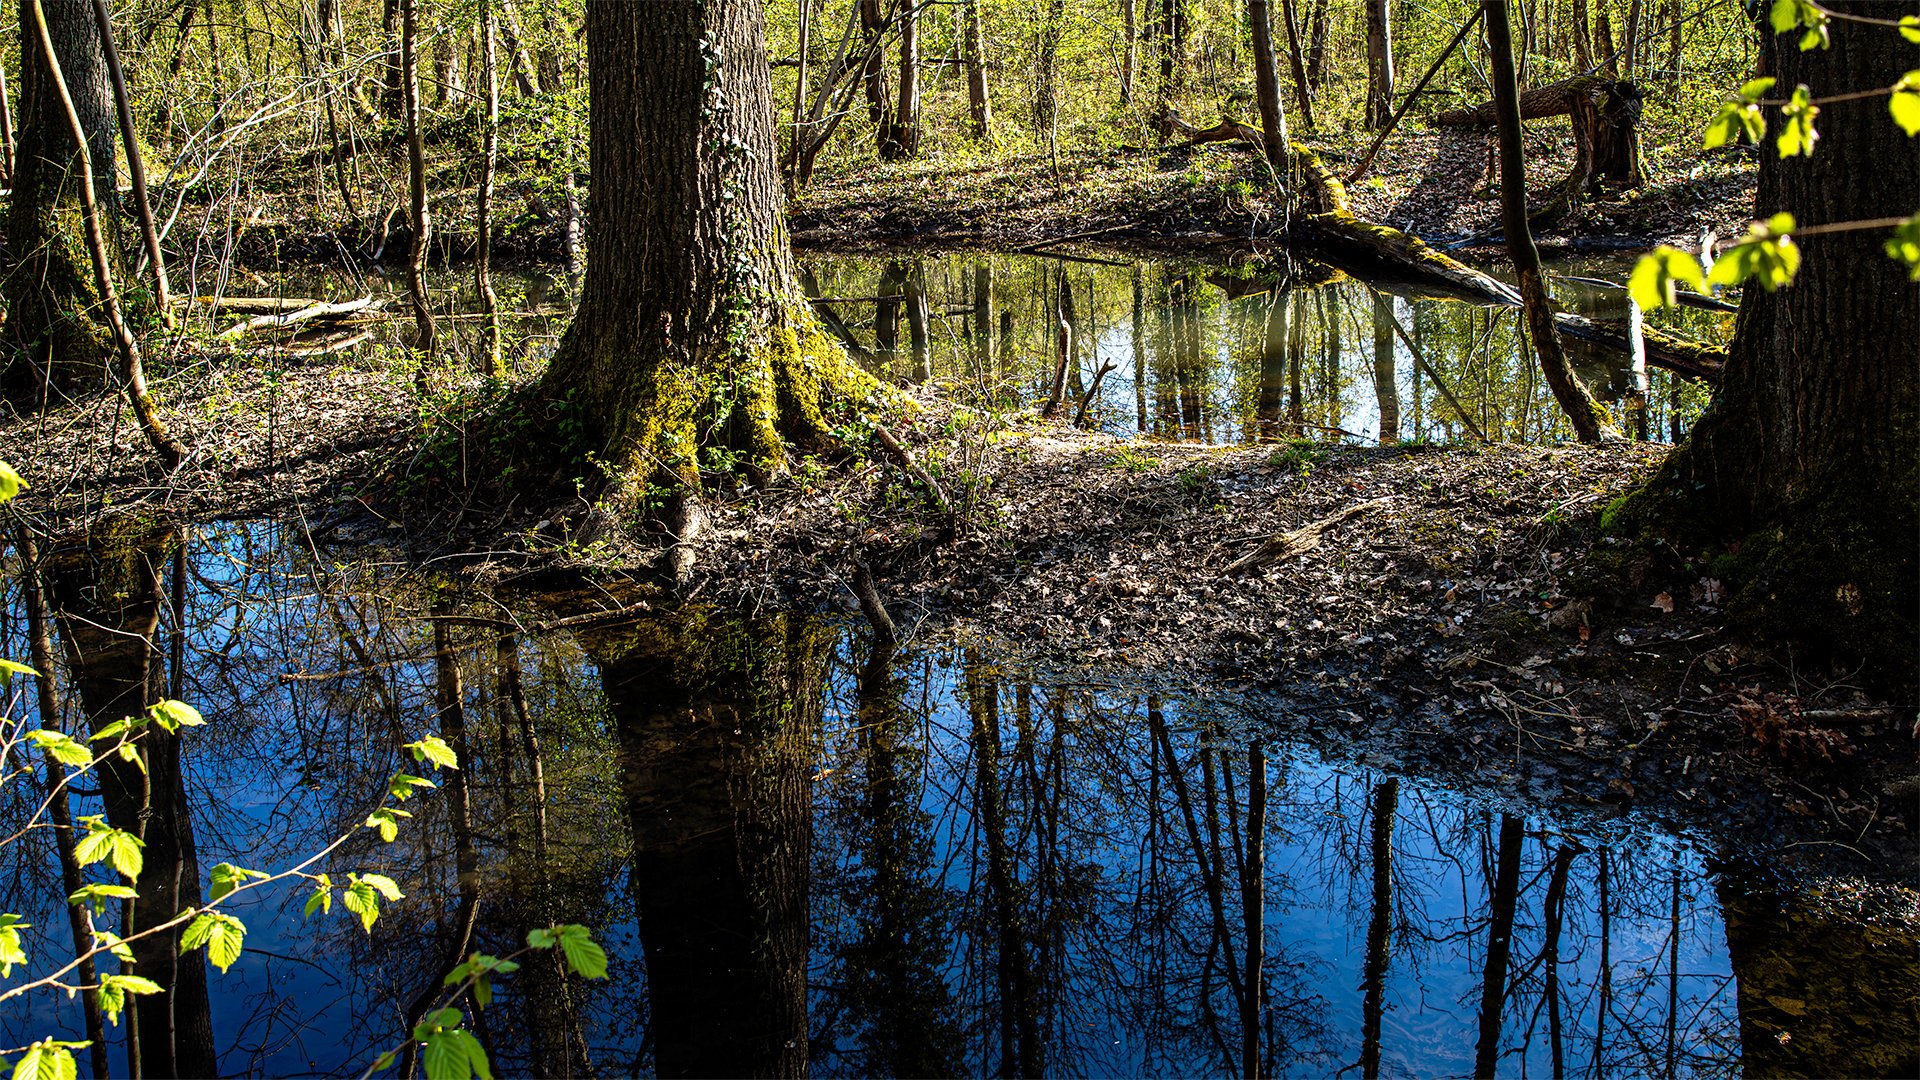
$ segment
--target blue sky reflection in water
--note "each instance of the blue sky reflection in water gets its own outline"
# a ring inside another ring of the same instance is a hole
[[[478,1028],[505,1073],[651,1072],[657,1062],[740,1063],[687,1026],[652,1023],[668,992],[765,1014],[729,1020],[802,1047],[818,1075],[998,1073],[1004,1056],[1054,1075],[1233,1074],[1241,1062],[1248,925],[1259,926],[1263,991],[1254,1014],[1264,1066],[1279,1075],[1334,1075],[1375,1053],[1383,1075],[1470,1075],[1482,1039],[1495,1034],[1501,1072],[1645,1074],[1738,1072],[1740,1030],[1709,829],[1681,840],[1638,821],[1546,807],[1502,809],[1417,777],[1323,760],[1303,743],[1267,736],[1265,836],[1254,837],[1249,746],[1262,718],[1226,704],[1156,699],[1124,687],[1028,680],[992,665],[991,653],[941,646],[909,651],[883,672],[869,667],[865,629],[836,621],[720,617],[657,632],[515,635],[527,723],[502,684],[502,627],[538,623],[554,610],[523,598],[466,596],[394,564],[315,562],[304,540],[279,526],[225,523],[192,528],[182,691],[211,721],[189,740],[188,767],[198,858],[277,869],[352,831],[326,869],[384,871],[407,891],[367,936],[343,910],[302,921],[303,889],[246,904],[247,952],[226,975],[210,972],[213,1033],[227,1074],[293,1075],[356,1072],[395,1038],[409,1003],[436,976],[458,921],[459,895],[446,792],[429,793],[391,846],[357,827],[407,740],[446,726],[436,696],[434,604],[444,620],[467,723],[478,906],[473,948],[504,953],[539,922],[589,923],[613,954],[613,983],[568,985],[533,967],[504,983]],[[52,860],[15,862],[4,904],[58,929]],[[0,1021],[10,1045],[80,1020],[75,1007],[47,998]],[[1497,1034],[1481,1003],[1491,937],[1503,921],[1513,928]],[[681,962],[649,983],[649,951],[668,939],[724,959],[711,970]],[[659,642],[707,647],[707,680],[675,702],[657,689],[694,678]],[[1249,918],[1243,869],[1255,844],[1265,853],[1260,904]],[[10,594],[7,655],[25,652],[17,585]],[[728,669],[723,641],[782,658]],[[536,756],[548,798],[543,816],[531,800]],[[626,681],[618,694],[601,688],[609,656]],[[61,950],[54,933],[36,963]]]

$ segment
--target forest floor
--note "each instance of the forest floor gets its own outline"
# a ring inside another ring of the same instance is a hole
[[[1045,154],[887,163],[866,163],[822,172],[791,209],[795,241],[816,246],[881,243],[1017,246],[1099,231],[1102,242],[1178,249],[1268,233],[1276,226],[1259,167],[1247,153],[1227,143],[1188,149],[1119,149],[1061,157],[1057,172]],[[1649,161],[1647,186],[1590,201],[1536,232],[1543,251],[1632,250],[1665,242],[1697,251],[1702,229],[1712,227],[1722,239],[1741,235],[1752,216],[1756,171],[1751,152],[1738,150]],[[1412,232],[1435,245],[1469,251],[1492,248],[1499,217],[1489,133],[1437,127],[1396,133],[1361,180],[1348,186],[1353,208],[1361,217]],[[1550,123],[1535,124],[1526,132],[1528,170],[1537,194],[1567,173],[1573,161],[1570,137]],[[1364,144],[1310,140],[1336,174],[1345,175],[1359,164]]]
[[[744,609],[856,610],[847,582],[855,561],[867,563],[901,630],[916,642],[962,642],[1050,681],[1128,686],[1204,700],[1255,723],[1276,725],[1340,758],[1450,777],[1499,797],[1612,816],[1633,808],[1681,827],[1711,819],[1784,865],[1902,879],[1920,870],[1912,799],[1914,711],[1872,696],[1847,673],[1749,643],[1728,630],[1710,552],[1638,553],[1615,547],[1599,527],[1604,508],[1658,465],[1666,447],[1415,446],[1364,448],[1296,442],[1227,447],[1125,441],[1033,418],[963,413],[929,394],[900,435],[944,482],[953,515],[936,514],[919,483],[878,453],[801,466],[769,486],[717,502],[691,577],[675,589],[647,569],[667,548],[659,533],[625,533],[587,504],[533,506],[407,479],[422,460],[416,401],[407,379],[372,366],[318,362],[284,367],[272,381],[242,369],[169,402],[197,456],[180,474],[162,476],[119,406],[110,398],[0,425],[0,440],[34,489],[19,505],[51,532],[137,501],[186,521],[268,517],[302,529],[333,560],[380,548],[514,595],[591,580],[624,582],[644,603],[718,603]]]

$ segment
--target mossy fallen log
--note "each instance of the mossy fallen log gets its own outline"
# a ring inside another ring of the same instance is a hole
[[[1584,75],[1572,77],[1524,91],[1519,98],[1522,121],[1572,114],[1577,99],[1607,85],[1611,81],[1600,75]],[[1490,101],[1474,106],[1444,111],[1435,115],[1434,122],[1444,126],[1491,127],[1495,124],[1494,104]]]

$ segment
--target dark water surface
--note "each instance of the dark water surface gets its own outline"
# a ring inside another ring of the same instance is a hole
[[[242,904],[247,950],[225,975],[208,969],[208,1018],[221,1072],[279,1076],[356,1074],[399,1036],[411,1006],[438,983],[471,918],[470,949],[505,954],[538,924],[587,923],[613,958],[609,982],[567,981],[542,957],[505,980],[475,1026],[501,1072],[518,1075],[1235,1075],[1249,1059],[1276,1076],[1570,1075],[1895,1074],[1912,1058],[1912,935],[1823,918],[1802,896],[1773,893],[1706,820],[1678,834],[1638,819],[1552,805],[1503,804],[1426,779],[1330,759],[1275,733],[1257,707],[1002,670],[990,646],[931,643],[876,656],[865,628],[834,617],[696,611],[542,632],[541,624],[621,602],[615,595],[486,596],[374,558],[339,561],[290,526],[229,522],[121,536],[49,555],[67,687],[143,687],[193,702],[210,721],[183,740],[184,820],[149,824],[192,836],[201,877],[218,860],[278,871],[350,833],[319,870],[385,872],[406,892],[367,934],[341,907],[303,921],[304,888]],[[390,845],[359,825],[405,757],[399,745],[434,731],[464,746],[463,786],[426,793]],[[31,970],[46,971],[66,939],[44,830],[9,848],[0,906],[42,926]],[[82,1028],[78,1009],[60,994],[0,1015],[5,1044]],[[9,585],[0,655],[27,656],[19,582]],[[82,646],[101,639],[136,643],[112,656]],[[69,689],[69,730],[91,703]],[[29,799],[9,793],[8,821],[21,820]]]

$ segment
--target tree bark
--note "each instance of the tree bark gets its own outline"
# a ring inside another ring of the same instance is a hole
[[[1256,95],[1262,120],[1261,144],[1269,165],[1275,173],[1277,186],[1284,188],[1287,174],[1288,134],[1285,115],[1281,107],[1276,62],[1272,42],[1270,5],[1267,0],[1247,0],[1248,17],[1251,28],[1254,59]]]
[[[417,49],[419,35],[418,0],[399,0],[401,7],[401,90],[408,145],[411,242],[407,270],[407,283],[416,326],[414,348],[420,365],[419,382],[424,382],[435,351],[435,325],[427,292],[425,272],[431,229],[430,212],[426,187],[424,138],[422,121]]]
[[[873,386],[819,326],[794,280],[775,161],[772,93],[759,0],[659,0],[588,5],[589,90],[596,120],[591,131],[590,262],[579,308],[540,386],[545,398],[576,403],[580,435],[556,449],[576,462],[593,452],[630,496],[652,481],[696,493],[701,447],[725,447],[757,470],[774,470],[784,462],[787,441],[823,445],[835,423],[829,410],[873,393]]]
[[[1644,494],[1648,524],[1737,550],[1742,581],[1731,610],[1757,629],[1801,638],[1826,650],[1869,657],[1877,677],[1904,686],[1915,682],[1916,611],[1920,589],[1913,538],[1920,529],[1920,381],[1912,359],[1920,333],[1920,289],[1883,253],[1881,230],[1856,230],[1806,237],[1795,282],[1777,291],[1746,288],[1719,398]],[[1912,209],[1920,186],[1920,140],[1906,138],[1889,120],[1878,98],[1832,105],[1820,114],[1821,147],[1813,156],[1782,159],[1772,150],[1780,119],[1770,109],[1768,137],[1763,138],[1756,206],[1761,217],[1785,210],[1803,227],[1878,218]],[[1912,48],[1890,29],[1835,18],[1830,24],[1831,48],[1799,51],[1792,36],[1765,35],[1761,61],[1782,87],[1807,83],[1818,97],[1885,88],[1912,66]],[[1834,10],[1884,19],[1920,12],[1920,3],[1834,3]]]
[[[11,399],[37,402],[99,382],[110,367],[116,348],[110,330],[99,317],[101,297],[87,250],[85,211],[76,183],[83,170],[63,105],[35,31],[32,0],[22,0],[18,6],[21,48],[19,129],[8,218],[8,247],[17,261],[4,280],[7,330],[20,349],[0,375],[0,384]],[[84,130],[92,167],[94,201],[105,221],[118,220],[119,199],[115,178],[117,124],[107,69],[89,0],[40,0],[67,89]],[[121,253],[109,232],[109,254],[118,262]]]
[[[1394,91],[1394,66],[1391,35],[1390,0],[1366,0],[1368,72],[1366,99],[1366,123],[1369,129],[1379,129],[1389,123],[1393,114],[1392,102]]]
[[[1496,1075],[1506,999],[1506,987],[1517,904],[1523,828],[1520,818],[1504,813],[1501,818],[1495,876],[1491,884],[1489,902],[1491,910],[1482,981],[1481,1003],[1474,1075],[1479,1080],[1492,1080]]]
[[[1379,415],[1378,441],[1381,446],[1399,443],[1401,421],[1397,377],[1397,368],[1390,298],[1376,291],[1373,296],[1373,369]]]
[[[491,378],[504,379],[507,374],[501,352],[499,302],[490,274],[493,187],[498,154],[499,88],[497,64],[496,18],[492,0],[482,0],[481,32],[482,38],[482,75],[485,97],[482,136],[481,172],[477,187],[476,224],[475,283],[484,318],[482,329],[482,370]]]
[[[1286,23],[1289,61],[1295,88],[1296,104],[1302,125],[1307,132],[1316,129],[1312,104],[1312,90],[1307,73],[1301,27],[1296,8],[1295,0],[1281,0],[1282,17]]]
[[[1502,221],[1507,247],[1515,268],[1526,317],[1544,377],[1581,441],[1589,443],[1621,438],[1610,418],[1579,380],[1561,346],[1554,323],[1554,314],[1529,226],[1521,142],[1519,97],[1514,69],[1506,0],[1481,0],[1490,53],[1490,64],[1498,121]]]
[[[899,14],[898,92],[896,104],[889,121],[882,130],[879,145],[880,156],[888,161],[917,157],[920,138],[919,118],[920,110],[918,44],[918,5],[911,0],[903,0]]]
[[[966,12],[966,45],[969,110],[972,137],[982,140],[992,140],[991,112],[987,82],[984,38],[979,0],[968,0]]]
[[[1135,80],[1138,68],[1138,0],[1123,0],[1123,33],[1125,37],[1120,74],[1119,100],[1122,107],[1132,103]],[[979,0],[971,0],[976,7]]]

